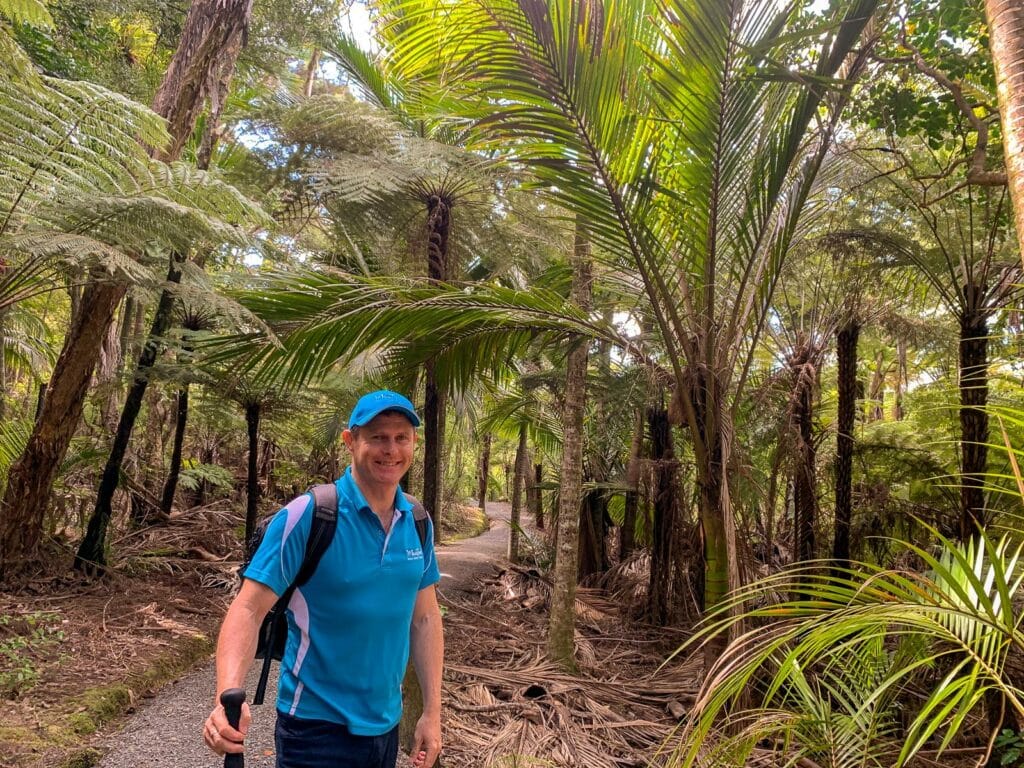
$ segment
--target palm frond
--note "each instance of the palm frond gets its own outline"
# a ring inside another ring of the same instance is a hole
[[[737,592],[727,610],[749,605],[742,620],[771,623],[742,633],[715,664],[699,697],[679,753],[692,760],[700,751],[700,739],[710,738],[712,722],[756,677],[767,672],[767,682],[762,688],[765,707],[785,709],[779,697],[791,688],[795,671],[822,666],[837,671],[844,665],[842,655],[863,642],[904,641],[921,651],[892,665],[885,674],[873,680],[859,700],[861,708],[887,700],[927,670],[942,670],[907,727],[905,740],[898,747],[894,765],[905,765],[932,737],[941,734],[940,749],[945,748],[989,689],[999,691],[1016,712],[1024,715],[1024,694],[1006,673],[1006,656],[1024,649],[1019,610],[1011,601],[1024,579],[1020,563],[1021,545],[983,535],[963,546],[930,531],[942,546],[937,554],[911,543],[905,546],[927,569],[923,572],[888,570],[866,564],[831,576],[822,575],[822,564],[811,564],[756,583]],[[739,620],[720,614],[689,642],[693,646]],[[795,590],[800,600],[776,599]]]

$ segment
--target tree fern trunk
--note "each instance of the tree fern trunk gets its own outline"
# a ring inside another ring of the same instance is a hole
[[[255,531],[260,494],[258,468],[259,428],[260,424],[261,410],[259,403],[252,403],[245,406],[245,415],[247,427],[248,443],[247,487],[245,530],[245,541],[250,541]]]
[[[545,526],[545,519],[543,509],[543,492],[541,486],[543,478],[543,463],[536,463],[534,466],[534,477],[533,482],[534,490],[532,503],[533,507],[532,511],[534,516],[536,527],[540,530],[544,530]]]
[[[86,534],[80,545],[74,561],[74,569],[89,573],[101,572],[106,564],[105,550],[107,530],[112,513],[112,501],[119,482],[121,469],[135,423],[142,406],[148,384],[151,370],[156,361],[160,347],[158,340],[165,336],[171,325],[175,298],[166,289],[162,294],[154,318],[149,338],[138,361],[132,386],[126,398],[108,459],[102,474],[94,510],[89,522]],[[181,280],[181,256],[171,253],[167,281],[176,284]]]
[[[163,490],[161,500],[161,509],[166,514],[170,514],[173,505],[176,489],[180,475],[184,439],[188,415],[189,395],[189,386],[186,382],[179,390],[177,397],[175,432],[172,453],[168,475]]]
[[[424,471],[422,503],[433,516],[435,540],[440,542],[441,532],[441,466],[444,444],[443,412],[444,398],[438,387],[433,360],[425,363],[425,396],[423,412],[424,432]],[[448,272],[448,241],[450,225],[450,199],[441,194],[432,194],[427,197],[428,277],[434,283],[446,280]]]
[[[515,563],[520,563],[520,535],[524,492],[527,482],[527,466],[528,462],[527,451],[527,433],[526,424],[520,425],[518,445],[516,455],[511,504],[510,528],[507,555],[510,562]]]
[[[85,398],[102,343],[118,303],[124,295],[125,285],[109,282],[93,282],[86,287],[45,393],[41,409],[26,447],[9,471],[7,484],[0,507],[0,569],[5,575],[18,572],[35,559],[53,481],[81,418]]]
[[[648,600],[648,612],[653,623],[662,626],[668,626],[673,620],[674,592],[674,559],[673,555],[678,523],[677,516],[678,500],[675,456],[668,413],[664,408],[653,408],[648,411],[648,423],[651,440],[651,458],[654,469],[653,532]]]
[[[620,532],[619,555],[621,561],[627,558],[632,554],[635,547],[635,534],[639,497],[640,461],[642,456],[645,425],[644,412],[638,409],[631,442],[630,451],[626,474],[626,481],[627,489],[625,493],[623,522]]]
[[[835,567],[848,567],[850,559],[850,534],[852,518],[852,478],[857,389],[857,349],[860,326],[856,320],[849,320],[837,334],[837,378],[838,400],[836,461],[835,470],[835,530],[832,556]]]
[[[984,523],[984,477],[987,465],[988,417],[986,410],[988,389],[987,380],[987,358],[988,330],[984,314],[979,312],[966,312],[960,322],[959,360],[960,416],[962,469],[959,535],[961,540],[968,540]]]
[[[479,465],[478,504],[482,513],[486,516],[486,499],[488,491],[488,483],[490,466],[491,436],[489,432],[488,434],[483,435]]]
[[[793,426],[797,449],[795,457],[794,488],[795,542],[795,560],[802,562],[813,560],[815,556],[815,526],[817,506],[815,452],[812,433],[813,415],[813,384],[802,365],[798,373],[793,414]]]
[[[582,477],[583,418],[586,399],[587,341],[581,338],[574,344],[567,358],[563,419],[564,445],[561,470],[554,573],[547,640],[548,656],[566,671],[575,671],[574,645],[575,607],[578,538]],[[574,246],[571,300],[580,308],[589,309],[591,301],[591,270],[589,248],[581,230],[577,228]]]

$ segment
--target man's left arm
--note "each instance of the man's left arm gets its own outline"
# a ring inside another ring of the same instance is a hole
[[[437,600],[435,587],[431,584],[418,592],[414,608],[410,633],[410,648],[414,666],[423,696],[423,713],[416,726],[411,757],[417,768],[431,768],[441,751],[441,698],[443,655],[443,636],[441,614]],[[422,762],[416,759],[421,751],[426,755]]]

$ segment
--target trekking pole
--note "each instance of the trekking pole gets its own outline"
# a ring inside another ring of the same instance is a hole
[[[239,688],[231,688],[223,691],[220,696],[220,701],[225,710],[225,714],[230,725],[237,730],[239,726],[241,714],[241,709],[246,697],[245,689]],[[244,768],[244,755],[240,753],[227,753],[224,757],[224,768]]]

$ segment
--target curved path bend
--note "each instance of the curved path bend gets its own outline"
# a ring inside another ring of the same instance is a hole
[[[98,746],[105,752],[96,768],[217,768],[223,761],[208,751],[202,741],[201,730],[215,693],[215,679],[212,660],[164,688],[140,708],[117,733],[106,736]],[[480,536],[437,548],[437,557],[442,576],[439,588],[441,595],[455,591],[468,592],[506,558],[510,509],[507,503],[489,502],[486,509],[491,528]],[[275,763],[273,736],[274,719],[273,692],[276,688],[276,665],[274,665],[268,690],[267,704],[254,709],[253,721],[248,734],[245,761],[247,768],[273,768]],[[247,682],[247,691],[255,690],[260,665],[255,664]]]

